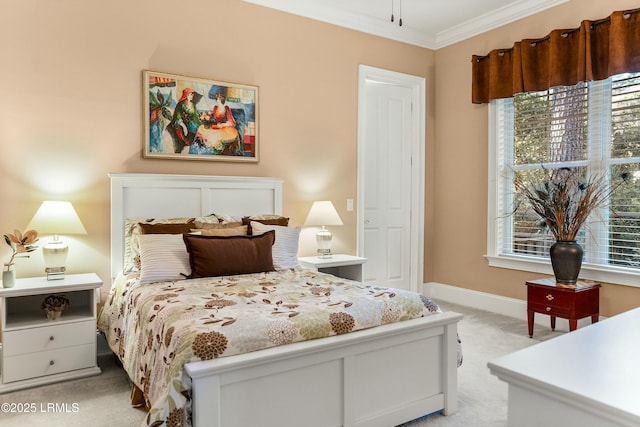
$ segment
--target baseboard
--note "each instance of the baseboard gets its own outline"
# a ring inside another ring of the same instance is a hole
[[[431,298],[437,302],[438,300],[461,305],[495,313],[515,318],[527,322],[527,305],[526,301],[454,286],[433,282],[423,283],[423,294]],[[548,316],[536,314],[534,318],[535,324],[550,327],[549,318]],[[556,325],[556,330],[567,332],[569,328],[568,320],[557,318]],[[586,318],[578,320],[578,328],[591,324],[590,318]]]

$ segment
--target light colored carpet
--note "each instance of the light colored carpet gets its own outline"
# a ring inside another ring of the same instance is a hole
[[[458,412],[449,416],[434,414],[405,424],[401,427],[503,427],[507,425],[507,384],[491,374],[487,366],[488,362],[499,357],[562,334],[536,324],[533,338],[529,338],[527,322],[509,317],[454,304],[438,302],[443,310],[459,312],[465,316],[458,326],[459,335],[462,341],[462,349],[464,358],[462,366],[458,370]]]
[[[507,385],[491,375],[487,367],[487,362],[501,356],[561,334],[537,325],[533,340],[527,336],[527,322],[462,306],[440,302],[443,310],[460,312],[465,315],[458,328],[462,343],[464,362],[458,371],[459,409],[457,413],[449,416],[435,414],[404,424],[403,427],[438,427],[442,426],[477,427],[495,427],[506,426],[507,408]],[[62,426],[66,427],[87,426],[103,427],[139,426],[146,414],[129,406],[130,387],[127,377],[112,355],[98,357],[98,363],[103,371],[101,375],[0,395],[0,403],[35,403],[38,410],[34,413],[10,413],[0,412],[0,427],[41,427]],[[47,403],[67,404],[58,406],[63,412],[46,412]]]
[[[139,426],[144,418],[145,413],[129,406],[130,388],[128,377],[117,363],[114,355],[98,356],[98,364],[102,370],[102,374],[96,376],[49,385],[0,395],[0,403],[36,404],[36,413],[8,413],[0,411],[0,427],[84,427],[90,426],[101,427],[116,427]],[[48,403],[64,404],[48,409]]]

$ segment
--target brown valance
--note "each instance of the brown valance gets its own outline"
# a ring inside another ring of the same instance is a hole
[[[594,21],[583,20],[579,28],[552,31],[549,35],[541,39],[525,39],[515,43],[512,48],[492,50],[487,56],[472,55],[472,103],[486,103],[493,99],[507,98],[521,92],[538,91],[561,85],[574,85],[580,81],[601,80],[613,75],[628,72],[640,72],[640,12],[640,8],[635,10],[614,12],[607,18]]]

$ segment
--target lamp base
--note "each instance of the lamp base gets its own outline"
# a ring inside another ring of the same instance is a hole
[[[332,256],[330,249],[319,249],[317,250],[318,256],[318,258],[326,259],[327,258],[331,258]]]
[[[64,267],[50,267],[52,268],[46,267],[45,271],[47,275],[47,280],[60,280],[65,278],[65,274],[66,268]]]
[[[42,248],[45,265],[45,271],[47,274],[47,280],[63,279],[66,270],[65,265],[68,252],[68,246],[55,235],[52,241],[49,242]]]
[[[317,233],[316,237],[317,247],[318,245],[317,253],[320,258],[331,258],[331,249],[332,233],[323,226],[321,230]]]

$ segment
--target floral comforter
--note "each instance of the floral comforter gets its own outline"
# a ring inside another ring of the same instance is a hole
[[[131,380],[143,391],[149,412],[143,425],[190,425],[190,380],[183,368],[185,363],[245,353],[293,342],[326,337],[440,312],[440,307],[423,295],[395,289],[375,287],[326,274],[302,269],[294,269],[266,273],[194,279],[170,282],[140,284],[137,274],[122,276],[115,281],[99,318],[99,328],[106,336],[109,346],[120,359]]]

